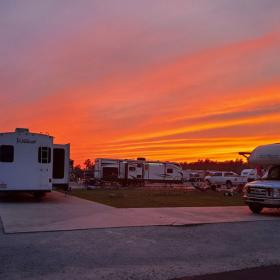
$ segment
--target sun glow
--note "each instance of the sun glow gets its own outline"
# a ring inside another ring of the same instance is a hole
[[[212,9],[221,11],[218,3],[211,3],[211,10],[205,2],[201,7],[200,1],[180,1],[164,5],[155,1],[127,1],[126,10],[113,4],[105,8],[93,0],[90,9],[87,2],[70,4],[68,13],[56,14],[46,1],[44,5],[52,11],[54,25],[50,28],[50,23],[38,19],[45,18],[45,11],[38,3],[32,6],[31,12],[19,0],[17,13],[23,16],[15,16],[12,9],[3,6],[1,17],[7,29],[1,38],[0,53],[4,54],[0,61],[1,78],[0,100],[2,105],[0,125],[2,131],[11,131],[16,127],[29,127],[31,131],[44,132],[54,135],[57,142],[71,143],[71,156],[77,164],[82,163],[88,158],[93,160],[97,157],[124,158],[144,157],[154,160],[190,161],[207,158],[221,160],[238,158],[238,151],[250,151],[257,145],[279,142],[280,134],[280,55],[280,33],[275,23],[279,21],[279,12],[268,5],[260,11],[254,5],[250,7],[250,17],[234,12],[230,2],[224,7],[225,13],[211,13]],[[79,21],[73,20],[70,15],[78,15]],[[259,20],[260,13],[263,20]]]

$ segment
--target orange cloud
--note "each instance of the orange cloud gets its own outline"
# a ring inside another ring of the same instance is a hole
[[[227,159],[237,156],[238,150],[251,150],[254,146],[264,143],[277,141],[280,131],[277,127],[280,120],[280,115],[277,105],[280,109],[280,96],[279,73],[273,71],[270,66],[275,59],[274,53],[278,53],[280,45],[280,33],[270,33],[261,37],[204,50],[165,62],[147,66],[140,69],[124,70],[119,73],[111,72],[97,81],[79,84],[79,80],[71,84],[71,79],[61,87],[34,99],[26,106],[19,104],[9,104],[5,109],[6,127],[21,126],[28,126],[35,131],[48,132],[56,137],[57,142],[72,142],[72,156],[79,164],[87,158],[106,157],[133,158],[143,155],[151,159],[172,160],[191,160],[200,158]],[[244,134],[239,137],[235,136],[237,130]],[[271,125],[275,126],[274,132],[271,131]]]

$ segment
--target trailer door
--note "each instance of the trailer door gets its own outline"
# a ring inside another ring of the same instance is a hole
[[[51,181],[50,175],[51,167],[51,148],[46,146],[42,146],[38,148],[38,161],[40,165],[40,187],[44,189],[48,189],[50,185]]]

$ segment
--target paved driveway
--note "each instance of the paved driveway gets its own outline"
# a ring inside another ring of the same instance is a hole
[[[188,276],[221,272],[264,265],[280,264],[280,252],[277,247],[280,242],[280,221],[263,221],[259,222],[251,222],[215,224],[181,227],[140,227],[96,229],[85,230],[11,234],[3,234],[0,229],[0,280],[6,280],[88,280],[168,280]]]
[[[233,222],[258,221],[265,220],[278,220],[280,216],[279,211],[275,210],[266,212],[262,215],[255,215],[250,212],[247,207],[199,207],[167,208],[119,209],[96,203],[60,193],[56,192],[52,192],[41,202],[36,202],[27,196],[25,196],[10,200],[4,197],[0,197],[0,214],[4,228],[6,233],[29,232],[68,230],[103,228],[168,225],[186,225],[216,223]]]

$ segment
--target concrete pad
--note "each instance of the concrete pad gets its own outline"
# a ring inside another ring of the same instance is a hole
[[[246,206],[242,207],[191,207],[169,208],[147,208],[119,209],[71,196],[56,192],[52,192],[42,202],[35,202],[31,199],[11,200],[0,198],[0,214],[3,224],[6,233],[33,232],[49,231],[70,230],[102,228],[141,226],[174,225],[186,225],[212,223],[253,221],[270,220],[279,219],[280,212],[276,210],[268,210],[261,215],[253,215]]]

